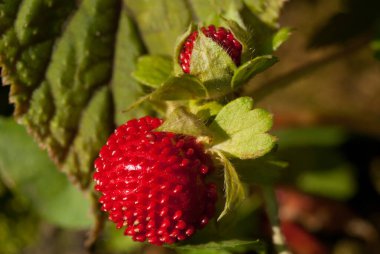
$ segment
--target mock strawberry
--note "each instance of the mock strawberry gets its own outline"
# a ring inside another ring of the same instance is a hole
[[[231,31],[225,28],[221,27],[216,28],[215,26],[211,25],[207,27],[202,27],[201,30],[206,37],[210,38],[221,46],[229,55],[233,61],[237,66],[240,65],[242,50],[242,46],[240,42],[235,38]],[[194,43],[198,36],[198,31],[195,31],[189,35],[183,44],[182,49],[179,56],[179,62],[183,71],[186,73],[190,73],[190,69],[191,67],[190,63],[192,52],[194,45]]]
[[[166,132],[153,131],[163,123],[160,119],[147,116],[137,120],[130,120],[116,129],[100,152],[99,156],[95,162],[96,171],[94,177],[96,184],[95,188],[102,193],[100,200],[103,211],[108,212],[110,220],[115,223],[117,228],[125,227],[124,234],[131,236],[136,241],[147,241],[153,244],[160,245],[164,243],[170,244],[179,240],[183,240],[194,234],[196,230],[207,224],[210,218],[214,215],[216,198],[216,186],[211,183],[207,183],[205,178],[213,168],[212,159],[205,152],[202,145],[193,137]]]

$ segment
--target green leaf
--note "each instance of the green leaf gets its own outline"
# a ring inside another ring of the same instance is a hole
[[[232,164],[222,152],[215,150],[216,153],[219,157],[224,166],[224,177],[225,199],[225,203],[224,208],[217,220],[219,220],[226,215],[229,211],[234,209],[242,203],[246,196],[243,185],[242,184],[236,171],[236,170]]]
[[[176,249],[176,252],[180,254],[233,254],[231,253],[233,252],[222,249],[194,249],[188,248],[190,249]]]
[[[296,179],[296,185],[302,190],[308,193],[312,193],[319,196],[322,196],[339,200],[346,200],[354,195],[357,188],[355,176],[351,165],[342,161],[341,164],[327,170],[312,170],[308,169],[300,173]]]
[[[88,186],[91,180],[92,168],[88,168],[88,165],[92,165],[101,147],[106,143],[108,137],[108,133],[111,133],[113,129],[111,124],[113,121],[112,115],[108,113],[112,111],[111,98],[110,90],[107,87],[103,87],[94,94],[92,99],[86,109],[82,113],[78,128],[78,132],[74,140],[66,157],[65,163],[62,167],[64,171],[77,176],[77,180],[80,181],[81,186]],[[80,167],[80,172],[74,171]],[[98,128],[93,128],[93,126],[98,126]]]
[[[137,64],[137,68],[132,74],[135,79],[141,83],[148,86],[155,88],[159,87],[162,84],[168,79],[171,73],[173,68],[173,64],[171,58],[165,56],[151,55],[147,55],[139,58]]]
[[[204,103],[205,102],[197,100],[193,100],[189,102],[189,109],[192,113],[196,115],[201,119],[205,121],[208,121],[210,117],[216,116],[222,108],[222,105],[215,101],[212,101]]]
[[[88,182],[88,178],[93,168],[93,160],[105,139],[114,127],[129,118],[146,112],[145,108],[124,115],[121,111],[143,94],[141,89],[129,74],[134,70],[134,61],[141,53],[143,49],[124,5],[117,0],[59,1],[33,0],[29,1],[15,1],[11,4],[0,5],[0,22],[3,35],[0,39],[0,57],[4,78],[11,83],[11,100],[16,106],[15,114],[18,119],[49,153],[56,163],[67,173],[71,174],[73,179],[80,182],[83,188]]]
[[[227,93],[231,92],[230,82],[233,74],[236,68],[236,66],[226,51],[219,45],[211,39],[205,36],[200,32],[194,44],[190,62],[191,62],[191,74],[198,78],[205,86],[210,97],[213,98],[225,95]]]
[[[284,27],[280,29],[274,34],[272,41],[272,47],[274,51],[278,49],[284,42],[288,40],[291,35],[291,29],[288,27]]]
[[[272,127],[272,116],[266,111],[262,109],[253,109],[253,100],[248,97],[241,97],[229,103],[221,110],[212,123],[210,127],[216,137],[213,148],[225,152],[231,156],[243,159],[252,159],[262,156],[270,151],[275,145],[276,138],[266,133]],[[243,120],[236,121],[236,119],[241,119]]]
[[[272,234],[272,242],[277,253],[290,253],[286,244],[284,235],[281,230],[279,214],[279,205],[278,203],[274,185],[261,185],[261,189],[264,200],[266,213],[270,223]]]
[[[259,16],[244,4],[242,9],[240,10],[240,14],[244,22],[251,37],[250,40],[250,46],[254,56],[267,55],[272,54],[273,50],[272,41],[273,41],[273,37],[277,29],[261,20]]]
[[[348,131],[339,127],[329,126],[325,127],[301,128],[293,128],[280,130],[275,132],[279,139],[279,149],[277,152],[277,157],[290,163],[288,180],[304,191],[316,195],[322,196],[339,200],[346,200],[354,195],[357,189],[356,177],[354,167],[345,157],[341,152],[341,146],[345,144],[349,138]]]
[[[267,69],[273,65],[278,61],[276,57],[270,55],[266,55],[264,56],[260,56],[253,59],[245,63],[236,70],[232,79],[232,85],[233,89],[235,89],[249,81],[251,78]]]
[[[31,203],[38,213],[50,222],[63,227],[78,229],[88,228],[92,223],[89,211],[91,206],[88,198],[71,184],[64,175],[57,170],[45,152],[39,149],[38,145],[34,143],[31,137],[27,135],[26,131],[12,120],[4,118],[0,118],[0,174],[10,188],[21,193],[31,201]]]
[[[124,1],[132,12],[140,31],[146,46],[151,54],[169,55],[173,55],[173,50],[175,47],[177,37],[184,32],[190,23],[191,17],[189,9],[187,8],[186,1],[182,0],[157,0],[153,1],[147,0],[140,0],[138,1]]]
[[[280,15],[280,11],[284,4],[286,0],[243,0],[253,13],[254,13],[259,17],[261,21],[268,25],[272,27],[278,27],[278,20]]]
[[[330,126],[328,127],[319,127],[299,128],[283,129],[274,131],[275,135],[279,138],[279,148],[283,150],[287,148],[304,146],[307,147],[315,146],[319,147],[326,146],[338,146],[342,144],[347,140],[348,136],[347,131],[339,127]]]
[[[209,137],[212,135],[207,128],[201,120],[197,117],[182,107],[178,107],[172,112],[170,112],[168,118],[166,118],[164,122],[160,127],[155,130],[160,131],[164,131],[193,136],[198,138],[201,137]]]
[[[378,38],[374,39],[371,43],[371,47],[374,52],[374,55],[376,59],[380,60],[380,38]]]
[[[104,245],[108,251],[111,251],[117,253],[138,253],[141,248],[143,247],[144,243],[139,242],[135,241],[130,237],[127,237],[118,230],[113,223],[107,221],[106,225],[102,233],[102,237],[98,238],[98,243],[103,246]]]
[[[114,52],[113,67],[111,84],[110,84],[112,93],[114,108],[114,121],[117,127],[130,119],[140,117],[147,114],[150,110],[147,106],[142,106],[137,109],[126,113],[124,111],[127,107],[144,94],[141,87],[135,79],[130,74],[135,70],[136,66],[135,60],[143,51],[143,47],[133,22],[128,15],[125,6],[121,11],[119,20]]]
[[[189,75],[185,75],[181,77],[170,77],[163,85],[158,88],[151,94],[151,98],[155,100],[188,100],[195,99],[208,98],[208,94],[206,89],[202,83],[196,78]]]
[[[378,20],[376,25],[374,35],[372,41],[370,42],[370,46],[373,51],[374,55],[374,57],[378,60],[380,60],[380,20]]]
[[[227,240],[216,242],[210,242],[205,244],[193,245],[188,245],[176,246],[175,248],[179,250],[196,250],[200,251],[205,250],[231,250],[231,251],[242,248],[243,249],[262,251],[264,248],[264,246],[262,242],[258,240],[252,241],[240,240],[235,239],[231,240]]]
[[[226,18],[238,22],[242,27],[243,25],[242,21],[239,15],[239,10],[241,7],[241,0],[216,0],[212,1],[196,0],[189,0],[189,4],[191,5],[191,8],[198,19],[207,25],[212,24],[217,26],[221,25],[220,23],[221,19],[220,18],[222,14]]]
[[[255,184],[274,184],[278,182],[283,179],[284,175],[288,173],[288,163],[283,161],[279,161],[269,155],[254,159],[243,160],[235,159],[231,161],[235,167],[242,181],[246,183]]]

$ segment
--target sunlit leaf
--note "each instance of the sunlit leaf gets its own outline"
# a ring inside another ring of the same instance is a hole
[[[224,208],[218,218],[218,221],[225,216],[229,212],[235,208],[242,203],[246,196],[246,194],[242,183],[240,180],[237,172],[233,165],[223,153],[219,151],[215,151],[219,157],[224,167],[224,180],[225,202]]]
[[[253,109],[253,100],[248,97],[241,97],[231,102],[222,108],[210,126],[216,136],[215,143],[213,148],[223,151],[229,155],[243,159],[251,159],[259,157],[269,152],[274,147],[276,139],[266,132],[272,127],[272,116],[266,111],[262,109]],[[236,119],[242,119],[237,122]]]
[[[204,124],[201,119],[189,112],[185,108],[179,107],[169,114],[169,115],[165,120],[163,124],[155,130],[159,131],[174,132],[174,133],[183,134],[196,137],[206,137],[212,135]]]

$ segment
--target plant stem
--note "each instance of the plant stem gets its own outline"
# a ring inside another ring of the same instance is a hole
[[[100,234],[102,231],[104,227],[105,221],[105,215],[101,212],[98,201],[98,198],[94,192],[90,192],[90,198],[92,202],[92,210],[94,214],[95,224],[93,228],[89,231],[87,238],[84,244],[88,254],[90,254],[95,253],[96,243]]]
[[[265,203],[266,212],[270,222],[272,231],[272,241],[276,250],[276,254],[291,254],[291,253],[288,249],[283,235],[280,228],[280,223],[278,215],[278,207],[277,200],[274,189],[274,186],[270,185],[263,185],[262,187],[262,191]]]
[[[246,95],[251,96],[255,97],[256,102],[261,100],[280,89],[285,88],[300,79],[315,72],[323,67],[348,55],[356,52],[366,46],[368,46],[369,39],[365,38],[350,45],[346,47],[342,50],[335,52],[325,57],[309,63],[302,66],[279,76],[265,83],[255,90],[253,91],[248,91]]]

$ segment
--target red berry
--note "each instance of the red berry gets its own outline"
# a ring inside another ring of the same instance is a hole
[[[216,198],[216,186],[212,184],[207,184],[205,178],[213,167],[211,158],[204,150],[202,145],[193,137],[166,132],[153,131],[163,122],[159,119],[147,116],[137,120],[131,120],[117,128],[100,152],[99,156],[95,162],[96,171],[94,177],[96,184],[95,188],[103,194],[99,200],[102,205],[102,210],[108,212],[110,220],[114,222],[118,228],[126,227],[125,234],[131,236],[136,241],[147,241],[153,244],[160,245],[164,243],[171,244],[178,240],[184,240],[193,234],[197,228],[203,227],[214,214]]]
[[[214,41],[218,43],[230,56],[236,65],[240,65],[242,46],[240,42],[235,38],[231,31],[227,29],[222,27],[216,28],[212,25],[207,27],[202,27],[201,30],[206,37],[210,38]],[[179,62],[182,68],[185,73],[190,73],[190,61],[194,43],[198,35],[198,31],[195,31],[189,35],[185,41],[179,56]]]

